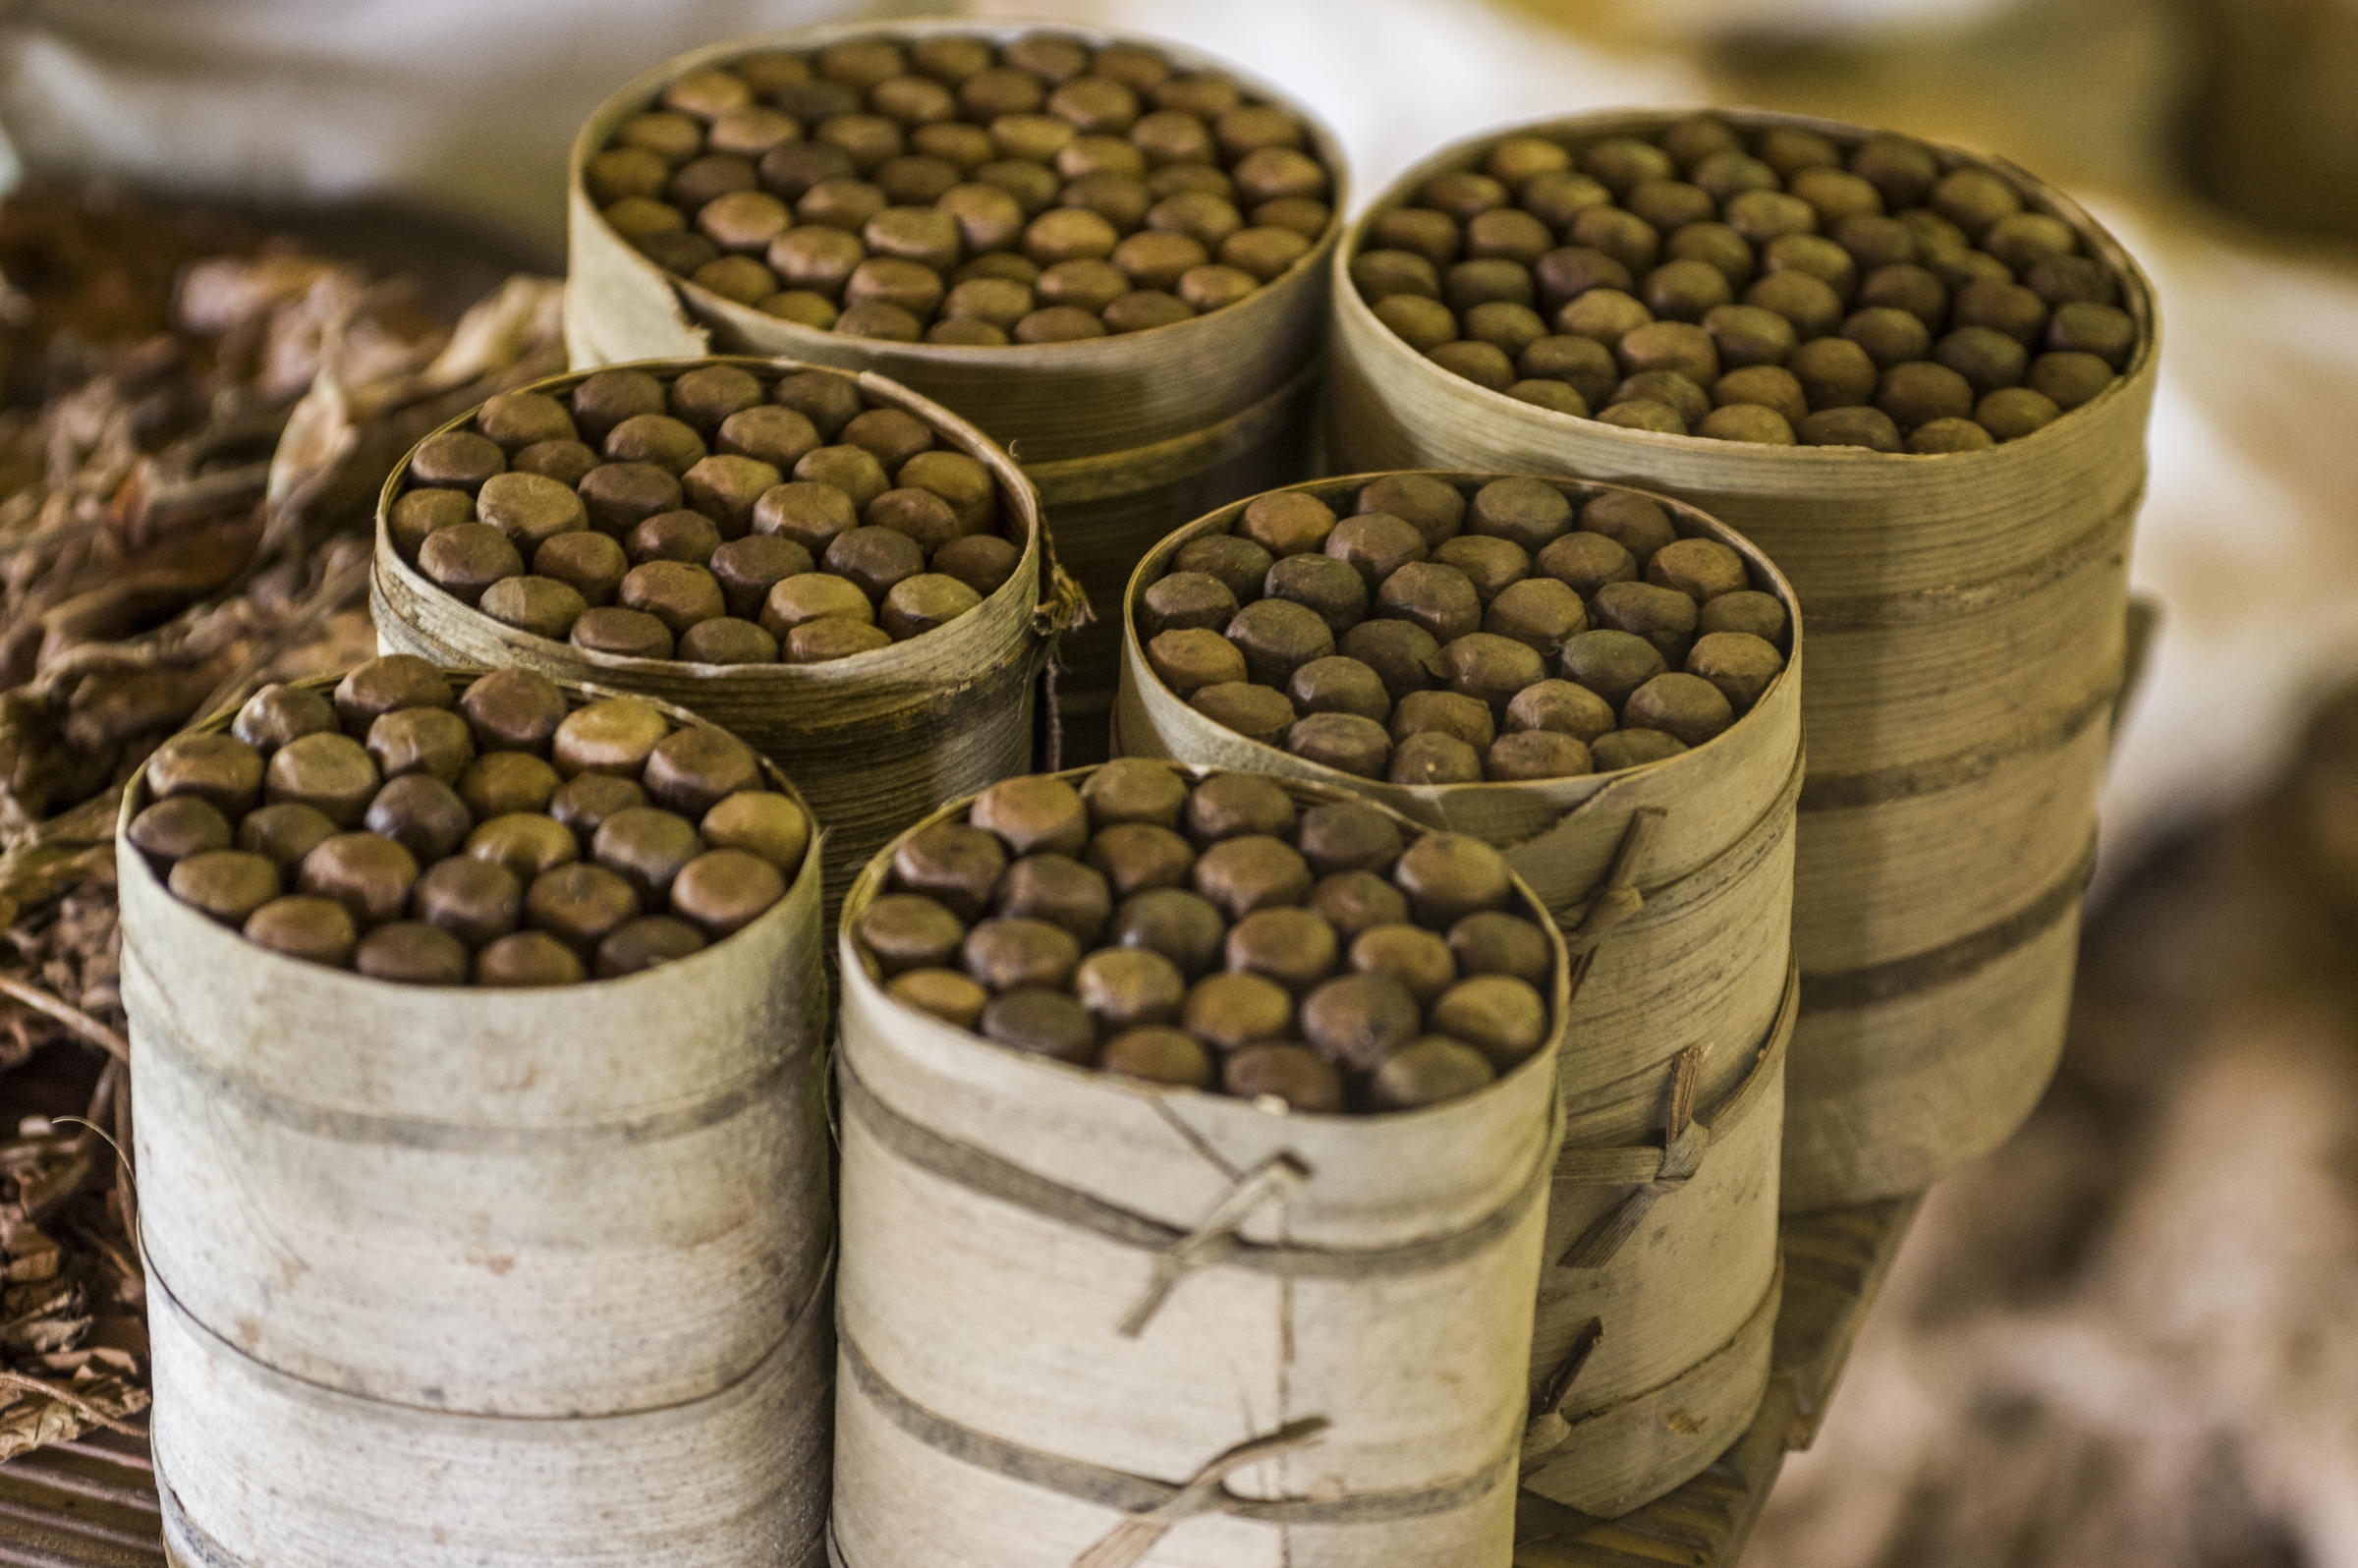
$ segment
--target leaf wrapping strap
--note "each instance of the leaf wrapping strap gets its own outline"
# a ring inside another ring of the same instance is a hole
[[[1124,1337],[1139,1338],[1181,1281],[1194,1272],[1227,1259],[1243,1244],[1237,1233],[1243,1224],[1266,1207],[1279,1204],[1313,1174],[1307,1164],[1289,1152],[1279,1152],[1238,1178],[1230,1190],[1198,1226],[1158,1252],[1151,1280],[1146,1292],[1118,1327]]]
[[[1681,1190],[1700,1172],[1715,1128],[1741,1122],[1777,1080],[1799,1012],[1799,973],[1791,968],[1771,1032],[1759,1047],[1752,1069],[1707,1122],[1695,1115],[1695,1102],[1703,1062],[1701,1047],[1690,1048],[1674,1060],[1663,1148],[1565,1149],[1556,1164],[1555,1184],[1574,1187],[1630,1186],[1633,1191],[1590,1227],[1557,1261],[1559,1268],[1592,1269],[1606,1266],[1659,1200]]]
[[[1221,1217],[1231,1202],[1249,1202],[1253,1211],[1311,1179],[1309,1167],[1290,1155],[1291,1174],[1280,1175],[1265,1165],[1246,1177],[1200,1226],[1183,1230],[1033,1172],[996,1154],[917,1124],[885,1103],[839,1052],[836,1061],[842,1104],[849,1116],[896,1157],[942,1180],[1107,1241],[1175,1261],[1175,1283],[1213,1264],[1283,1276],[1353,1280],[1426,1272],[1464,1260],[1503,1241],[1549,1188],[1554,1172],[1545,1158],[1535,1158],[1531,1175],[1499,1207],[1454,1230],[1378,1247],[1345,1249],[1249,1241],[1234,1234],[1250,1212]],[[1560,1126],[1560,1103],[1550,1113]]]
[[[1340,1526],[1378,1525],[1453,1512],[1481,1498],[1507,1478],[1515,1461],[1519,1433],[1512,1433],[1492,1458],[1469,1474],[1418,1488],[1319,1497],[1248,1498],[1230,1491],[1225,1483],[1236,1471],[1306,1447],[1330,1428],[1325,1417],[1302,1417],[1215,1455],[1186,1483],[1174,1484],[1045,1452],[981,1431],[919,1405],[885,1379],[839,1317],[838,1349],[850,1384],[901,1432],[949,1458],[1017,1482],[1131,1516],[1075,1560],[1072,1568],[1130,1568],[1178,1524],[1209,1513],[1271,1526]]]
[[[1534,1399],[1521,1449],[1520,1468],[1523,1475],[1530,1475],[1570,1438],[1571,1427],[1560,1411],[1592,1354],[1605,1336],[1601,1317],[1591,1316],[1576,1335],[1572,1347]]]
[[[1566,944],[1576,961],[1575,988],[1584,977],[1597,947],[1617,927],[1643,911],[1645,899],[1637,884],[1638,873],[1668,812],[1663,808],[1648,807],[1633,812],[1602,887],[1587,900],[1577,923],[1563,924],[1563,911],[1558,913]]]
[[[1241,1442],[1212,1459],[1167,1500],[1123,1523],[1075,1560],[1073,1568],[1135,1568],[1177,1524],[1205,1514],[1226,1511],[1229,1506],[1243,1501],[1227,1491],[1225,1482],[1233,1472],[1315,1443],[1331,1425],[1324,1417],[1309,1417],[1290,1422],[1269,1434]]]

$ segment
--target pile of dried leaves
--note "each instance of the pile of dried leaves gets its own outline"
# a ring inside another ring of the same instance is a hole
[[[519,276],[453,322],[423,306],[421,289],[200,212],[162,212],[100,192],[26,188],[0,203],[0,1459],[100,1426],[120,1428],[146,1405],[143,1292],[129,1173],[131,1096],[119,987],[113,838],[122,786],[166,736],[269,682],[336,671],[374,651],[365,601],[371,504],[394,461],[422,435],[493,392],[562,369],[556,283]],[[56,1099],[58,1047],[88,1054],[61,1076],[93,1086],[80,1116],[27,1111],[36,1098]]]

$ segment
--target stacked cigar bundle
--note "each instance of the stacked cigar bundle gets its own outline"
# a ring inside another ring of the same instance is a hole
[[[1456,375],[1545,409],[1635,429],[1757,443],[1857,446],[1929,455],[1976,450],[2030,435],[2111,386],[2139,344],[2112,268],[2082,252],[2078,234],[2060,218],[2028,208],[2016,187],[1984,167],[1945,168],[1928,146],[1880,133],[1848,146],[1807,127],[1772,125],[1747,137],[1713,116],[1676,122],[1656,141],[1619,135],[1573,147],[1531,135],[1498,141],[1481,168],[1441,174],[1373,220],[1350,276],[1378,318],[1405,342]]]
[[[432,435],[415,450],[387,518],[393,545],[438,588],[506,625],[596,653],[707,664],[814,663],[873,650],[939,627],[977,607],[1012,576],[1023,546],[998,534],[997,481],[982,462],[939,446],[934,431],[905,411],[866,400],[853,378],[816,370],[787,374],[770,383],[736,365],[704,365],[665,381],[642,369],[607,369],[589,376],[563,397],[516,391],[489,399],[469,427]]]
[[[1460,834],[1404,835],[1395,817],[1346,801],[1301,808],[1271,779],[1223,773],[1193,785],[1165,764],[1122,759],[1095,770],[1079,789],[1053,775],[1008,780],[980,795],[963,820],[940,820],[907,837],[893,855],[890,887],[856,922],[858,946],[897,1000],[1012,1048],[1149,1083],[1207,1090],[1313,1113],[1405,1110],[1473,1092],[1532,1054],[1549,1037],[1550,941],[1516,912],[1511,874],[1497,851]]]
[[[971,346],[1066,342],[1166,326],[1237,303],[1295,266],[1332,223],[1331,181],[1299,118],[1209,73],[1181,73],[1154,50],[1040,32],[998,47],[975,35],[855,39],[805,54],[766,52],[685,74],[666,87],[657,106],[628,119],[583,171],[586,189],[613,231],[661,267],[726,299],[797,324],[868,339]]]
[[[1534,478],[1498,478],[1466,493],[1437,476],[1399,473],[1337,496],[1348,517],[1307,490],[1274,491],[1246,506],[1230,532],[1204,534],[1179,548],[1171,571],[1145,589],[1134,614],[1151,671],[1195,708],[1239,734],[1359,777],[1411,785],[1543,780],[1615,770],[1676,755],[1720,733],[1747,713],[1784,667],[1790,629],[1781,603],[1751,586],[1744,558],[1717,540],[1678,536],[1661,505],[1634,491],[1600,489],[1585,496]]]
[[[758,757],[744,743],[706,725],[677,727],[651,704],[622,698],[571,707],[563,691],[543,677],[516,670],[481,676],[454,702],[448,675],[422,660],[395,654],[357,666],[329,696],[309,687],[267,686],[241,708],[229,734],[189,732],[159,748],[145,773],[152,802],[132,820],[128,833],[181,901],[280,954],[397,982],[431,985],[544,986],[624,976],[692,954],[749,924],[783,897],[810,844],[811,825],[795,801],[766,787]]]

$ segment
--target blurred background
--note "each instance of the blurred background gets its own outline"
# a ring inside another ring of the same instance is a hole
[[[2165,349],[2134,574],[2162,627],[2118,746],[2071,1047],[2055,1091],[2015,1144],[1933,1196],[1813,1451],[1793,1460],[1746,1561],[1780,1568],[2358,1568],[2358,696],[2343,688],[2358,671],[2358,0],[978,0],[969,11],[1106,24],[1189,42],[1290,88],[1340,134],[1361,200],[1441,143],[1508,122],[1638,102],[1754,104],[1870,123],[2003,153],[2086,201],[2155,276]],[[102,1015],[114,999],[107,918],[40,905],[99,842],[69,809],[224,684],[329,665],[366,638],[349,541],[313,550],[236,532],[261,492],[324,521],[366,461],[555,354],[550,295],[510,272],[561,272],[564,154],[577,126],[617,84],[684,48],[772,27],[937,7],[765,0],[0,0],[0,900],[20,973]],[[38,1073],[61,1026],[25,1009],[0,1015],[0,1064]],[[175,458],[143,459],[138,429],[177,409]]]

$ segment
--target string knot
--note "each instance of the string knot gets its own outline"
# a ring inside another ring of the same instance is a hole
[[[1577,967],[1575,989],[1596,950],[1613,931],[1643,911],[1645,900],[1637,885],[1639,870],[1667,814],[1663,808],[1641,808],[1632,813],[1603,884],[1588,901],[1576,923],[1568,921],[1559,909],[1558,924],[1563,928],[1568,949],[1583,961]]]
[[[1232,1510],[1250,1501],[1229,1491],[1224,1484],[1237,1471],[1316,1443],[1332,1426],[1326,1418],[1313,1416],[1290,1422],[1272,1432],[1241,1442],[1219,1454],[1162,1501],[1131,1517],[1073,1561],[1072,1568],[1135,1568],[1173,1528],[1189,1519]]]
[[[1711,1129],[1704,1123],[1692,1121],[1665,1148],[1659,1169],[1648,1186],[1656,1196],[1668,1196],[1682,1190],[1700,1171],[1711,1142]]]
[[[1180,1283],[1195,1272],[1224,1260],[1242,1245],[1236,1232],[1265,1207],[1283,1201],[1312,1174],[1309,1166],[1290,1153],[1279,1152],[1237,1179],[1226,1194],[1198,1226],[1157,1253],[1151,1281],[1145,1293],[1119,1324],[1119,1333],[1130,1338],[1140,1337]]]
[[[1577,951],[1584,951],[1600,944],[1619,926],[1643,911],[1644,903],[1643,894],[1635,886],[1609,886],[1590,902],[1579,924],[1566,933],[1567,945]]]

